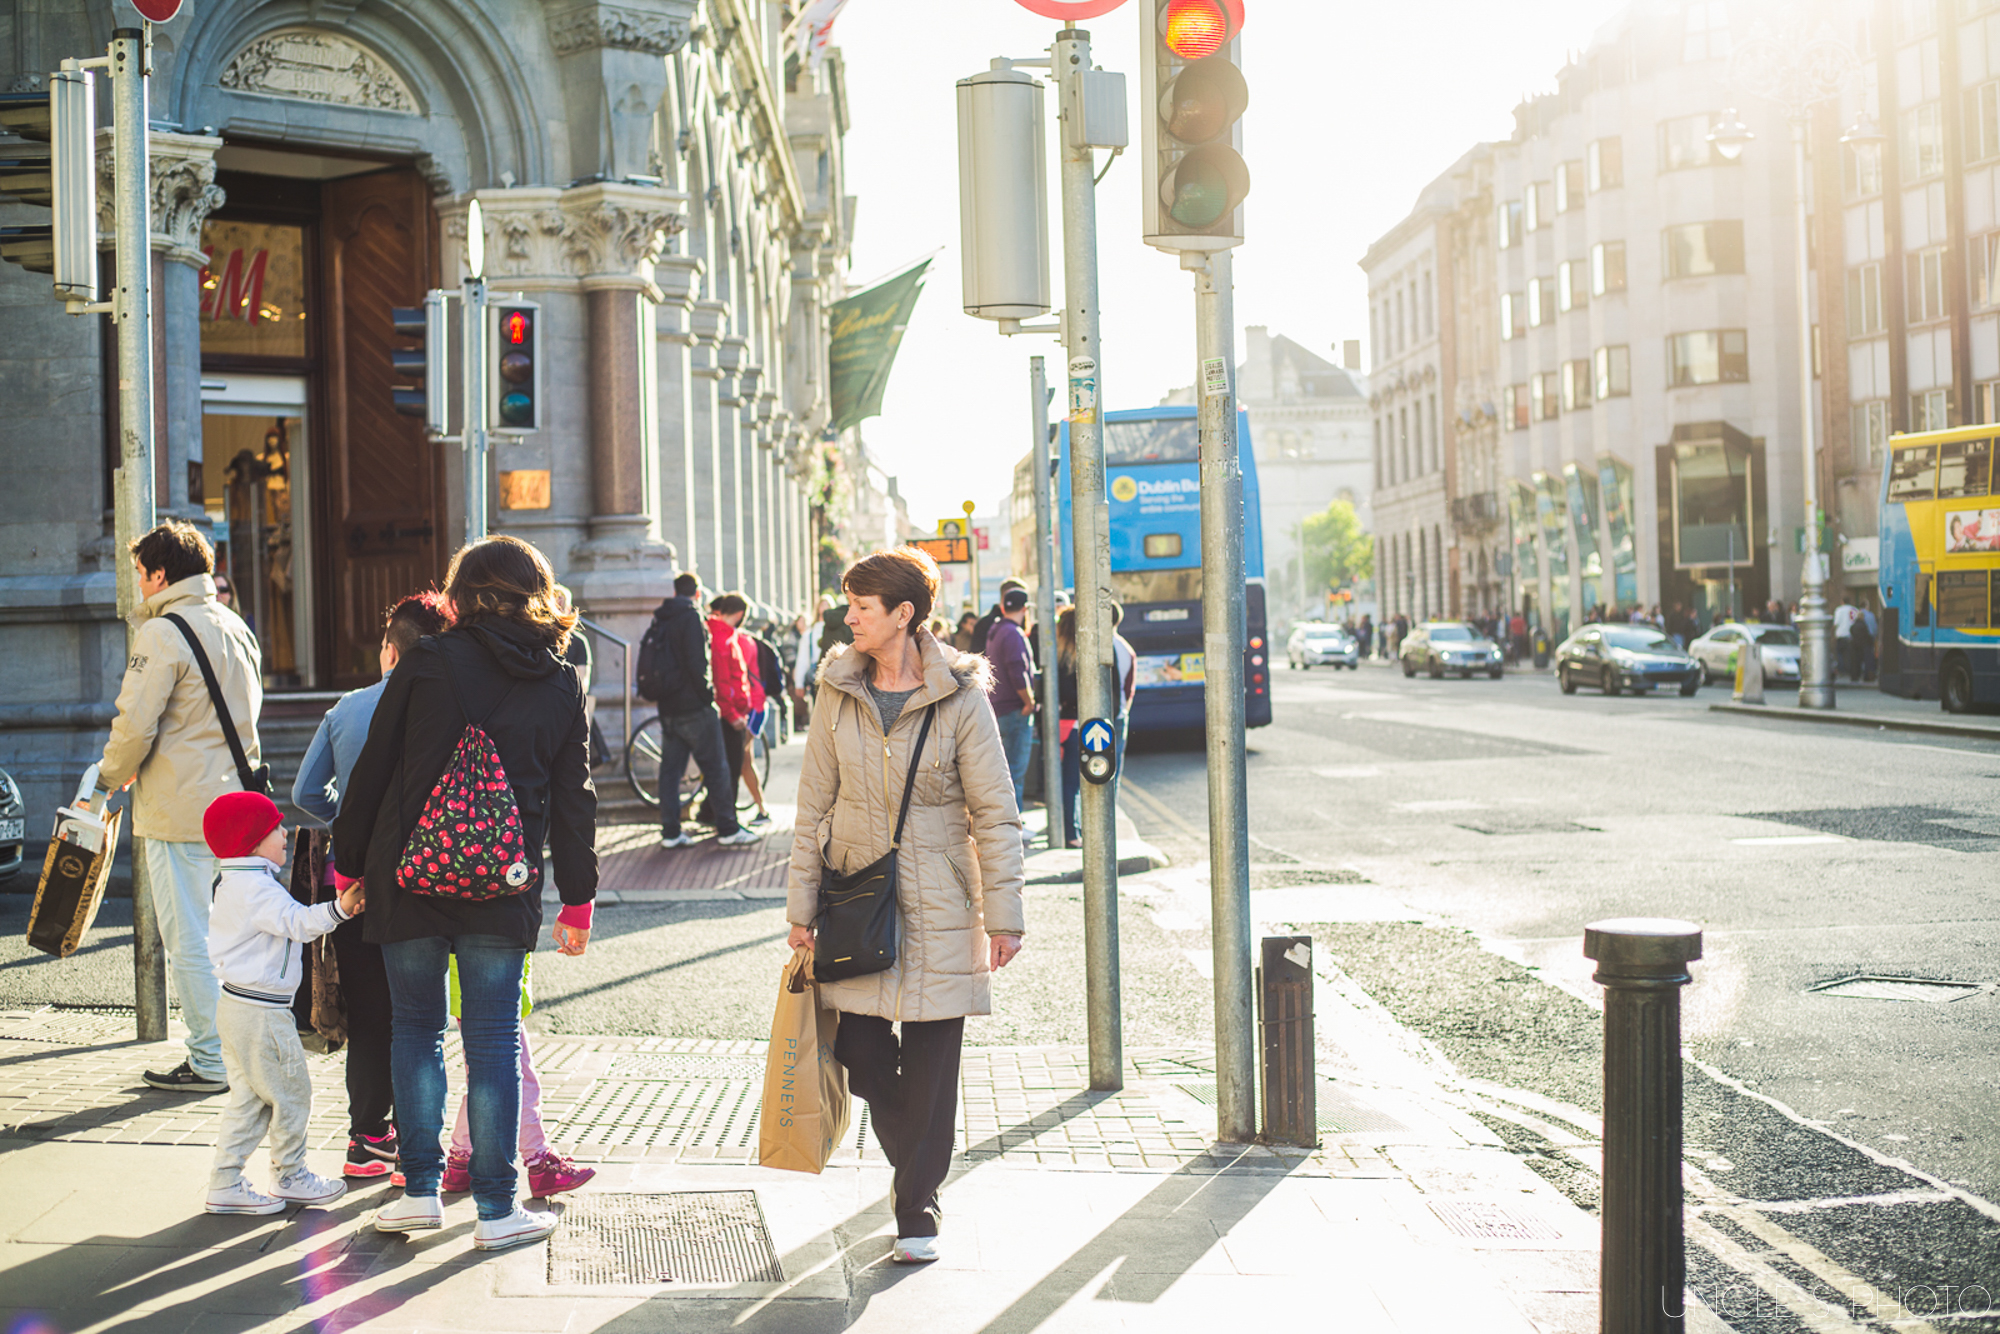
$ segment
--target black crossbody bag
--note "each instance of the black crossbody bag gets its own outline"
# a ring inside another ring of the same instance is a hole
[[[274,797],[274,788],[268,763],[251,768],[208,656],[193,630],[180,615],[170,613],[165,618],[176,626],[187,641],[199,668],[237,770],[242,790],[270,797]]]
[[[859,871],[842,875],[828,863],[826,848],[822,852],[822,875],[815,931],[814,981],[829,982],[886,971],[896,963],[898,942],[898,851],[924,748],[932,722],[933,709],[927,706],[913,751],[906,785],[889,851]]]

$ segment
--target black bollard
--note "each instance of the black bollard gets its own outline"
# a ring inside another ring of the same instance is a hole
[[[1600,1334],[1680,1334],[1684,1329],[1685,1262],[1682,1169],[1682,1106],[1680,988],[1691,980],[1686,964],[1701,957],[1701,929],[1693,923],[1669,919],[1631,918],[1602,921],[1586,926],[1584,954],[1599,965],[1592,979],[1606,988],[1601,1213]]]

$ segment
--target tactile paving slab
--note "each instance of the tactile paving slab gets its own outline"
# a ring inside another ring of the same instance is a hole
[[[760,1056],[659,1053],[617,1057],[612,1061],[604,1078],[612,1080],[708,1080],[763,1081],[767,1062]]]
[[[705,1286],[783,1282],[783,1273],[754,1191],[663,1193],[584,1193],[567,1200],[548,1247],[548,1281],[551,1286],[638,1285],[667,1284]]]

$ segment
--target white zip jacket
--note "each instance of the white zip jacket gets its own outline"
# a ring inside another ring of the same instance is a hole
[[[318,939],[348,919],[335,900],[308,907],[298,903],[276,878],[277,866],[255,855],[219,860],[209,921],[208,949],[213,971],[224,993],[252,1003],[284,1008],[291,1006],[300,981],[300,956],[295,944]]]

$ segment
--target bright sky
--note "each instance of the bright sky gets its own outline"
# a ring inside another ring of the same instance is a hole
[[[1525,94],[1553,90],[1555,73],[1620,6],[1619,0],[1399,0],[1392,4],[1334,4],[1327,0],[1247,0],[1244,54],[1250,98],[1243,143],[1253,182],[1235,267],[1239,359],[1242,327],[1261,323],[1335,362],[1339,339],[1367,337],[1366,287],[1357,262],[1372,242],[1408,213],[1420,189],[1477,141],[1508,136],[1512,109]],[[1058,378],[1065,362],[1053,337],[1004,336],[961,310],[954,84],[998,56],[1043,56],[1059,25],[1006,0],[850,0],[834,28],[848,64],[852,128],[845,144],[849,189],[859,200],[850,280],[869,283],[939,249],[891,376],[882,416],[862,426],[872,449],[899,481],[919,525],[957,514],[967,498],[989,512],[1010,488],[1012,464],[1031,446],[1028,358],[1040,353]],[[1138,6],[1154,0],[1130,0],[1123,8],[1086,23],[1097,65],[1126,74],[1132,144],[1098,188],[1103,403],[1109,409],[1146,406],[1194,378],[1192,275],[1140,240]],[[1059,216],[1055,216],[1056,112],[1051,91],[1045,119],[1050,132],[1052,287],[1059,305],[1063,289]]]

